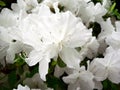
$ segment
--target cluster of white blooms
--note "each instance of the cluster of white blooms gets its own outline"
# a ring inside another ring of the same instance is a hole
[[[101,82],[108,78],[112,82],[117,84],[120,83],[120,21],[114,21],[113,23],[109,17],[106,21],[102,17],[107,13],[107,9],[109,8],[111,4],[110,0],[103,0],[103,2],[94,4],[91,0],[44,0],[40,3],[36,0],[17,0],[17,3],[13,3],[11,6],[11,10],[6,8],[2,9],[0,16],[0,63],[4,65],[4,58],[7,63],[14,63],[15,54],[19,53],[23,51],[27,54],[25,61],[30,67],[35,65],[39,62],[39,72],[40,78],[33,80],[25,80],[24,82],[29,85],[31,85],[25,82],[35,81],[32,83],[40,83],[46,80],[46,75],[48,74],[49,64],[51,61],[51,59],[57,61],[58,56],[66,65],[66,67],[62,68],[56,65],[54,75],[57,77],[61,76],[65,72],[69,76],[65,76],[62,78],[64,82],[68,84],[68,90],[91,90],[96,89],[101,90],[102,86]],[[99,33],[97,37],[93,36],[93,28],[89,28],[91,23],[95,23],[95,22],[99,24],[101,28],[101,32]],[[31,90],[28,86],[23,87],[19,85],[17,90]],[[84,61],[86,57],[88,58],[87,67],[79,65]],[[103,59],[98,57],[99,53],[103,55]],[[38,75],[34,77],[39,77]]]

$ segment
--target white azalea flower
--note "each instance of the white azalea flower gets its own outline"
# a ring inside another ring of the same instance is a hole
[[[104,58],[97,58],[92,61],[90,67],[90,71],[95,75],[96,79],[96,80],[101,81],[105,80],[107,78],[112,82],[118,84],[120,81],[120,57],[119,59],[120,54],[120,50],[113,50],[110,46],[107,50]]]
[[[17,88],[18,89],[12,89],[15,90],[30,90],[30,89],[27,85],[23,86],[19,84]]]
[[[85,22],[87,26],[89,23],[87,22],[95,22],[95,21],[99,23],[99,22],[103,21],[102,16],[104,16],[107,12],[107,11],[100,3],[96,3],[95,6],[93,2],[91,2],[87,4],[84,10],[83,8],[79,13],[80,13],[80,17],[82,18],[83,22]]]
[[[120,36],[120,22],[118,21],[116,22],[115,23],[116,27],[116,31],[112,32],[112,34],[107,37],[106,42],[107,44],[111,46],[115,49],[118,50],[116,49],[120,49],[120,38],[119,40]]]
[[[111,22],[110,18],[109,17],[106,21],[102,21],[100,24],[101,28],[101,31],[99,35],[98,36],[98,40],[100,44],[99,53],[103,53],[105,50],[107,46],[106,41],[105,43],[106,38],[110,36],[112,33],[113,31],[114,33],[115,29]]]
[[[80,71],[76,72],[74,72],[74,73],[69,75],[65,77],[63,77],[63,81],[68,84],[70,84],[68,86],[68,90],[93,90],[94,88],[94,84],[95,86],[93,79],[94,77],[92,73],[88,71],[85,70],[85,67],[81,67]]]
[[[82,23],[80,19],[75,17],[72,13],[68,12],[64,12],[66,13],[62,13],[52,14],[49,16],[48,17],[44,16],[40,16],[36,14],[31,14],[21,23],[20,28],[22,36],[22,42],[25,44],[32,46],[34,49],[29,55],[27,59],[26,58],[27,63],[31,66],[34,65],[39,62],[40,65],[39,66],[40,75],[42,75],[41,78],[45,80],[45,75],[47,74],[48,70],[48,63],[50,62],[50,58],[52,58],[57,57],[58,53],[61,58],[67,65],[68,67],[73,68],[77,68],[79,67],[80,59],[78,52],[73,48],[84,46],[92,36],[91,30],[87,30],[87,29]],[[47,67],[43,69],[44,66],[46,66]]]

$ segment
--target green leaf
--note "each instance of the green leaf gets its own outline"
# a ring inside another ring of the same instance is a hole
[[[115,1],[111,7],[110,6],[109,13],[110,13],[114,11],[116,5]]]
[[[118,86],[114,84],[111,85],[112,90],[118,90]]]
[[[67,90],[67,84],[66,84],[60,79],[51,75],[47,75],[46,79],[47,77],[47,79],[46,83],[48,87],[53,88],[55,90]]]
[[[5,2],[1,1],[0,2],[0,6],[6,6]]]
[[[52,59],[50,63],[49,62],[49,67],[48,72],[49,74],[53,74],[54,72],[55,66],[57,65],[57,61]]]
[[[58,57],[57,62],[58,66],[62,68],[67,66],[66,65],[63,61],[62,61],[60,57]]]
[[[38,64],[32,67],[30,67],[30,73],[26,73],[26,77],[30,78],[34,76],[32,75],[36,75],[34,74],[38,73]]]
[[[102,82],[103,86],[103,90],[119,90],[120,88],[119,89],[120,86],[117,84],[112,83],[112,82],[107,79]]]
[[[116,10],[116,2],[114,0],[114,2],[109,9],[107,14],[104,16],[102,17],[105,19],[109,18],[107,17],[112,17],[113,16],[117,18],[115,19],[120,19],[120,14],[118,10],[117,8]]]
[[[115,9],[113,13],[114,16],[115,14],[117,18],[120,19],[120,12],[119,14],[118,9]]]
[[[12,90],[4,86],[0,86],[0,90]]]
[[[8,82],[11,88],[15,88],[14,87],[17,82],[17,78],[16,71],[12,71],[8,76]]]
[[[107,89],[109,85],[108,84],[108,80],[104,80],[103,83],[103,89],[106,90],[107,90]]]
[[[23,67],[18,67],[16,68],[16,72],[18,75],[22,75],[24,72]]]

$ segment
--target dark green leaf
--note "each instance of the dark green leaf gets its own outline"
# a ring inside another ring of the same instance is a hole
[[[6,6],[5,2],[1,1],[0,2],[0,6]]]
[[[111,82],[107,79],[102,82],[103,86],[103,90],[120,90],[119,86],[120,88],[120,86]]]
[[[47,75],[47,79],[46,83],[48,87],[53,88],[55,90],[67,90],[67,86],[62,80],[51,75]]]
[[[54,72],[55,67],[57,63],[58,62],[54,60],[50,60],[52,61],[49,63],[49,67],[48,72],[49,74],[53,74]]]
[[[34,74],[38,73],[38,64],[32,67],[30,67],[30,73],[26,73],[26,77],[30,77],[29,78],[33,77],[33,75],[36,75]]]
[[[58,57],[57,62],[58,66],[64,68],[62,67],[66,67],[66,64],[62,61],[60,57]]]
[[[116,5],[115,1],[112,6],[110,8],[108,13],[110,13],[114,11]]]
[[[17,78],[16,71],[12,71],[8,76],[8,82],[11,88],[15,88],[14,87],[17,82]]]
[[[0,90],[12,90],[8,88],[7,87],[3,86],[2,86],[0,84]]]

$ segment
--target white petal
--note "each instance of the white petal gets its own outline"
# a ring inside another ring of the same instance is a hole
[[[114,32],[110,35],[112,36],[107,37],[106,42],[106,43],[116,49],[119,49],[120,47],[120,38],[119,40],[120,36],[120,32]]]
[[[89,68],[91,72],[92,72],[95,77],[96,80],[98,81],[102,81],[106,79],[108,74],[108,72],[107,72],[105,67],[103,63],[102,65],[102,61],[104,61],[104,59],[99,58],[95,58],[97,59],[94,59],[91,63]]]
[[[116,29],[119,33],[120,31],[120,21],[116,21],[115,23],[116,27]]]
[[[43,58],[44,59],[40,61],[39,64],[39,73],[42,80],[46,81],[46,75],[48,72],[49,65],[50,59],[50,58],[46,56],[47,57]]]
[[[29,58],[25,58],[27,59],[25,60],[29,66],[31,66],[35,65],[43,59],[43,55],[42,51],[38,51],[35,50],[31,51],[28,57]]]
[[[76,73],[72,74],[66,77],[63,77],[63,81],[68,84],[69,83],[74,84],[77,80],[78,76],[79,78],[79,73]]]
[[[79,77],[80,81],[79,79],[80,85],[81,90],[93,90],[94,88],[94,83],[93,79],[94,77],[92,73],[88,71],[85,71],[81,72]],[[87,84],[87,88],[86,86]]]
[[[5,8],[1,10],[3,11],[0,13],[0,19],[1,23],[0,21],[0,26],[7,27],[11,27],[16,25],[17,23],[17,21],[18,15],[11,11],[10,9]]]
[[[111,70],[109,72],[108,79],[112,82],[118,84],[120,83],[120,72],[115,68],[111,68]]]
[[[66,48],[64,47],[60,53],[60,55],[59,53],[60,57],[63,61],[64,62],[66,63],[69,68],[74,68],[78,69],[79,67],[80,62],[80,58],[78,53],[75,49],[71,48]]]

